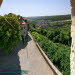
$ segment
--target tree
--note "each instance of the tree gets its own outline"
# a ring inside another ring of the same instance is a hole
[[[19,22],[18,22],[17,17],[11,14],[6,16],[0,16],[0,37],[1,39],[0,39],[0,52],[2,52],[4,55],[8,55],[16,45],[21,40],[20,30],[21,28],[20,28],[20,25]],[[5,19],[7,19],[5,20]],[[8,20],[6,21],[6,20]],[[11,16],[10,15],[11,15]]]

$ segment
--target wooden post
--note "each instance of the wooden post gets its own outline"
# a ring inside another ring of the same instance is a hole
[[[4,0],[0,0],[0,7],[1,5],[3,1]]]
[[[70,64],[71,68],[70,66],[71,72],[71,74],[69,75],[75,75],[75,0],[70,0],[71,10],[71,18],[72,22],[71,29],[71,34],[72,40],[71,49],[70,60]]]

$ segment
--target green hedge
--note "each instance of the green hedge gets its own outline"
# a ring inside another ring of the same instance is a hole
[[[63,74],[64,75],[70,75],[70,47],[66,46],[62,44],[56,43],[54,43],[44,36],[39,34],[36,32],[32,32],[32,34],[34,38],[39,44],[49,58],[55,65]]]
[[[3,55],[8,55],[20,40],[21,38],[21,36],[20,36],[20,25],[19,22],[18,23],[17,16],[15,15],[14,16],[11,16],[12,14],[10,16],[9,15],[6,15],[6,16],[0,16],[0,52],[2,52]],[[6,20],[5,20],[6,17]],[[8,20],[6,21],[6,20]],[[7,21],[9,21],[7,22]],[[8,23],[8,22],[10,22]],[[10,24],[9,24],[10,23]]]

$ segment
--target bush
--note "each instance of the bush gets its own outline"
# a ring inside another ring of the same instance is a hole
[[[8,55],[20,40],[21,39],[21,36],[20,36],[20,25],[17,19],[17,16],[15,15],[14,17],[13,16],[8,16],[7,14],[6,16],[0,16],[0,52],[2,52],[3,53],[3,55]],[[5,17],[7,20],[5,20]],[[8,22],[10,22],[8,23]],[[13,14],[12,14],[13,15]],[[10,24],[9,24],[10,23]]]
[[[56,43],[51,42],[53,41],[48,40],[48,38],[44,37],[46,36],[41,35],[36,32],[32,32],[32,34],[34,38],[39,44],[44,51],[48,57],[55,65],[63,74],[64,75],[70,75],[70,47],[66,46],[62,44]]]

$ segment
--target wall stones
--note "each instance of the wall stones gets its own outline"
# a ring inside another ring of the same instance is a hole
[[[70,66],[71,70],[71,74],[69,75],[75,75],[75,0],[70,0],[71,8],[71,15],[72,21],[71,30],[71,34],[72,40],[71,49],[70,60],[70,64],[71,68]]]

